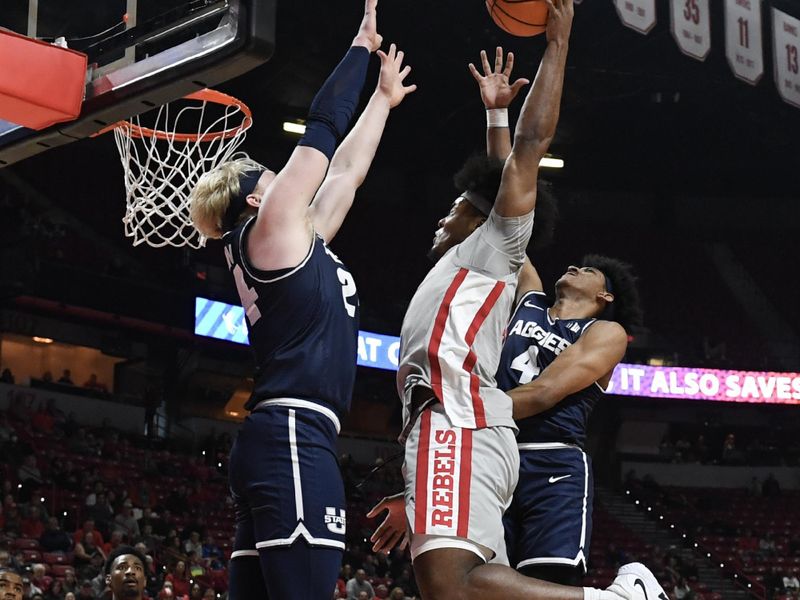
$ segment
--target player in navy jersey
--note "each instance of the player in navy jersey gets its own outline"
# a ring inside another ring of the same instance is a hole
[[[510,321],[497,376],[498,386],[507,390],[515,401],[515,416],[519,425],[520,477],[512,504],[505,516],[506,538],[510,561],[520,572],[533,577],[566,584],[577,584],[586,572],[592,529],[593,481],[590,460],[584,450],[589,414],[608,386],[614,368],[623,356],[627,341],[626,330],[641,324],[638,295],[629,265],[607,257],[591,255],[583,258],[580,267],[570,266],[555,285],[555,302],[551,305],[542,290],[542,284],[533,266],[528,262],[520,278],[517,308]],[[520,404],[520,394],[538,394],[537,405],[527,398]],[[523,408],[532,415],[520,420]],[[541,377],[538,390],[530,387]]]
[[[359,304],[353,276],[327,245],[336,234],[373,159],[389,112],[415,87],[402,84],[411,68],[402,66],[403,54],[392,45],[388,53],[378,52],[382,63],[378,86],[354,128],[334,154],[338,140],[348,126],[363,87],[369,54],[378,49],[381,39],[376,30],[376,0],[367,0],[363,22],[350,50],[316,96],[310,110],[306,132],[285,167],[277,174],[246,158],[225,163],[204,176],[192,193],[192,216],[196,227],[207,237],[223,238],[225,256],[245,311],[257,367],[253,394],[245,406],[250,412],[238,434],[230,456],[230,485],[235,504],[237,527],[230,567],[230,600],[330,598],[341,565],[346,526],[344,489],[336,458],[336,439],[342,417],[348,410],[355,376]]]

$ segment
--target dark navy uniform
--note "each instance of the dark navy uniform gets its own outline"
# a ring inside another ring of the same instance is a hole
[[[241,588],[231,592],[231,598],[330,597],[329,581],[335,581],[345,544],[346,520],[344,490],[336,456],[336,440],[342,416],[348,411],[355,378],[359,307],[353,276],[317,235],[303,261],[294,268],[265,272],[254,268],[246,257],[247,237],[256,219],[252,217],[224,236],[225,254],[244,308],[257,365],[253,394],[245,406],[250,412],[236,439],[230,457],[230,485],[236,507],[237,530],[230,568],[239,570],[231,581]],[[253,560],[237,560],[260,556],[261,564]]]
[[[588,418],[594,405],[605,393],[596,383],[564,399],[551,409],[538,415],[519,421],[520,476],[512,504],[505,516],[506,536],[510,565],[519,569],[531,566],[568,566],[585,568],[590,542],[593,493],[591,462],[583,450]],[[543,292],[529,292],[520,301],[510,321],[497,375],[498,386],[505,391],[534,380],[564,349],[576,342],[596,319],[552,319],[548,311],[549,305]]]

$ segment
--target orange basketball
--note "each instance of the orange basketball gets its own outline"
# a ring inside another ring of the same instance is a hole
[[[546,2],[542,0],[485,0],[486,7],[495,23],[503,30],[513,35],[521,37],[530,37],[543,33],[546,28],[548,9]]]

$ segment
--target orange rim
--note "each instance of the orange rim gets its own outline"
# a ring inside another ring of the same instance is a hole
[[[234,97],[212,89],[203,89],[184,96],[184,99],[200,101],[235,107],[242,111],[244,117],[241,124],[229,129],[201,134],[197,133],[176,133],[138,126],[126,120],[120,121],[106,127],[92,136],[96,136],[118,128],[123,128],[127,129],[132,138],[156,138],[162,140],[171,140],[185,142],[197,141],[208,142],[219,139],[227,139],[235,136],[252,125],[252,112],[245,103]]]

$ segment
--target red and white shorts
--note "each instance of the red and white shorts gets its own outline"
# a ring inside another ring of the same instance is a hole
[[[492,427],[472,430],[453,426],[440,404],[434,404],[419,416],[410,431],[406,440],[404,466],[406,514],[412,532],[411,545],[412,560],[424,552],[439,548],[462,548],[473,552],[484,560],[507,564],[502,517],[509,505],[518,480],[519,456],[514,429],[507,427]]]

